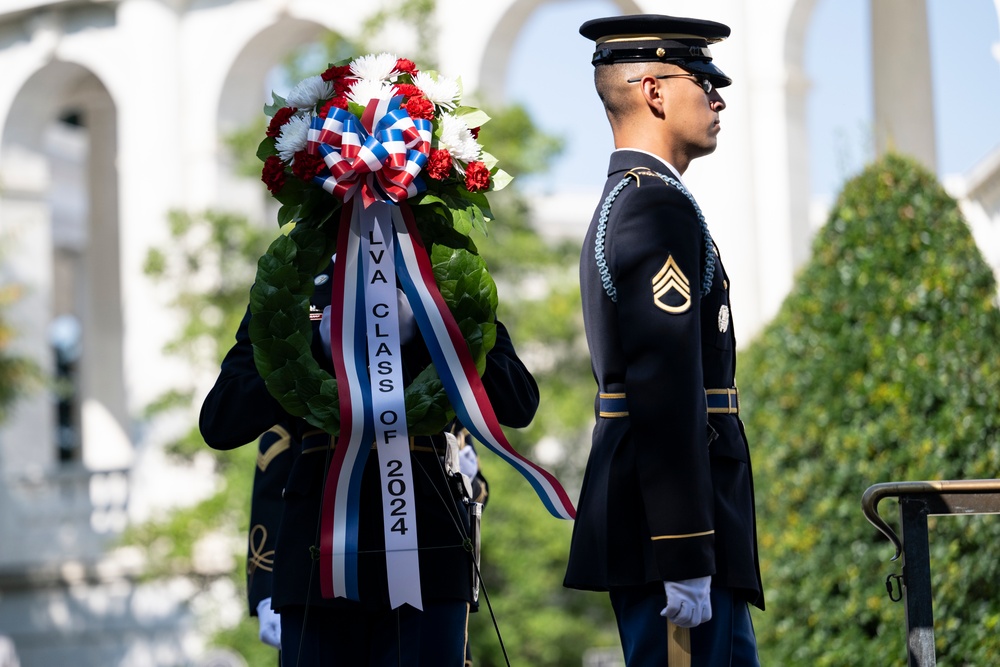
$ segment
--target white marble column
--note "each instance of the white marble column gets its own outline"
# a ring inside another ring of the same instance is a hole
[[[892,150],[915,157],[931,170],[936,170],[936,154],[930,49],[926,2],[910,0],[871,0],[872,69],[876,152],[880,155]]]

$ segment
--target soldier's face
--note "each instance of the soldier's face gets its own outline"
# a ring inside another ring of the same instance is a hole
[[[714,88],[706,94],[699,82],[701,77],[694,75],[657,80],[661,88],[664,105],[665,131],[668,135],[667,139],[674,148],[694,158],[709,154],[715,150],[721,129],[720,113],[725,107],[725,103],[718,90]],[[677,68],[676,73],[684,74],[683,70]]]

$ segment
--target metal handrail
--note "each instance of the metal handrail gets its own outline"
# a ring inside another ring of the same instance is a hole
[[[956,480],[893,482],[874,484],[865,491],[862,498],[862,509],[868,521],[892,542],[895,548],[895,554],[891,560],[896,561],[902,553],[902,542],[890,526],[879,514],[877,508],[879,502],[886,497],[896,497],[932,493],[949,493],[954,494],[991,492],[1000,493],[1000,479],[980,479],[978,480]]]
[[[908,663],[910,667],[932,667],[936,664],[928,524],[927,517],[962,514],[1000,514],[1000,479],[894,482],[873,485],[863,493],[862,508],[867,520],[892,542],[895,548],[894,561],[903,556],[901,574],[889,574],[886,580],[886,588],[892,601],[905,600]],[[899,499],[902,540],[878,513],[878,502],[889,495]]]

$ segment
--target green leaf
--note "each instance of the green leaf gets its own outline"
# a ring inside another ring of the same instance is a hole
[[[466,106],[459,106],[454,110],[453,115],[463,120],[470,129],[477,128],[485,124],[490,120],[490,116],[483,111],[477,108]]]
[[[272,118],[279,110],[287,105],[285,98],[272,91],[271,95],[272,99],[272,104],[266,104],[263,109],[265,115]]]
[[[276,146],[276,139],[271,137],[265,137],[258,146],[256,153],[257,158],[264,162],[269,156],[275,156],[278,154]]]
[[[492,174],[492,191],[499,191],[505,188],[513,181],[514,177],[501,169],[499,169]]]
[[[296,222],[301,218],[302,208],[301,204],[285,204],[278,209],[277,220],[279,227],[282,227],[291,222]]]

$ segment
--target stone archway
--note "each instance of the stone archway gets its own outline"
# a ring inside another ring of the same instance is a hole
[[[63,414],[62,433],[50,401],[32,401],[16,416],[10,432],[26,434],[20,442],[62,443],[62,454],[45,445],[7,455],[7,466],[51,468],[53,460],[81,461],[90,469],[118,468],[130,464],[131,451],[125,395],[119,245],[116,108],[105,86],[90,70],[73,63],[57,61],[45,65],[26,80],[12,103],[2,137],[5,222],[19,249],[9,258],[28,287],[28,295],[21,305],[25,331],[47,332],[56,317],[74,318],[80,326],[81,355],[72,365],[74,395],[68,417]],[[47,337],[35,335],[30,342],[30,354],[46,368],[54,367],[53,349]]]
[[[478,85],[478,94],[488,101],[501,102],[506,99],[506,85],[508,69],[516,39],[535,11],[553,0],[513,0],[493,23],[486,44],[483,49],[477,77]],[[609,4],[616,5],[621,14],[639,13],[643,11],[634,0],[609,0]]]
[[[268,76],[281,62],[298,48],[316,42],[331,30],[320,23],[284,16],[247,39],[232,62],[220,89],[216,112],[216,123],[220,145],[217,162],[218,186],[215,199],[227,208],[233,208],[233,204],[238,204],[240,210],[255,219],[274,219],[267,211],[277,208],[256,179],[247,178],[236,173],[232,157],[221,145],[229,133],[263,122],[263,106],[271,101],[271,92],[268,88]]]

